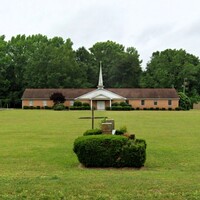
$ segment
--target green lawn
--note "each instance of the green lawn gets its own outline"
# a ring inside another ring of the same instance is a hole
[[[0,116],[0,199],[67,199],[71,200],[76,199],[87,199],[102,200],[106,199],[117,200],[142,199],[140,200],[168,199],[172,200],[176,199],[181,200],[185,199],[189,200],[200,199],[200,111],[139,111],[123,112],[101,111],[95,112],[95,116],[105,116],[115,120],[116,129],[125,125],[130,133],[135,133],[137,138],[145,139],[147,143],[147,159],[144,168],[139,170],[133,169],[86,169],[81,167],[73,151],[73,145],[74,139],[81,135],[87,129],[91,129],[91,120],[78,118],[85,116],[91,116],[91,111],[65,111],[61,112],[57,111],[31,110],[2,110]],[[100,119],[95,120],[95,126],[99,128]]]

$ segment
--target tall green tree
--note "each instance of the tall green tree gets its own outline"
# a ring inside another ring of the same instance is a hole
[[[45,36],[41,35],[36,35],[28,38],[32,44],[32,51],[31,51],[26,72],[26,79],[28,87],[37,88],[60,88],[67,87],[65,88],[76,87],[80,87],[81,81],[81,75],[78,68],[75,57],[75,53],[72,48],[72,43],[70,39],[67,39],[65,42],[62,38],[56,37],[49,39]]]
[[[128,48],[127,48],[126,52],[120,54],[118,63],[116,65],[113,72],[112,71],[113,83],[114,87],[139,87],[140,78],[142,71],[141,66],[141,62],[139,59],[139,55],[137,51],[134,47],[130,47]]]
[[[138,87],[139,83],[139,81],[137,77],[140,77],[141,71],[141,65],[140,67],[141,62],[139,59],[139,55],[135,48],[132,47],[125,50],[125,47],[122,45],[112,41],[108,41],[106,42],[98,42],[95,44],[93,46],[90,50],[93,57],[93,60],[97,62],[98,64],[101,60],[103,64],[103,68],[104,86],[107,87]]]
[[[97,66],[99,66],[99,62],[102,61],[103,68],[103,72],[104,86],[107,87],[114,87],[112,80],[113,80],[113,72],[119,60],[120,54],[124,52],[124,46],[112,41],[108,41],[106,42],[98,42],[95,44],[89,49],[93,57],[94,62],[96,62],[96,66]],[[97,67],[97,71],[100,69]]]
[[[0,37],[0,107],[2,107],[6,106],[7,103],[9,103],[9,98],[8,100],[10,84],[10,80],[8,76],[8,65],[10,61],[8,56],[7,55],[7,42],[5,40],[5,36],[3,35],[1,36]]]
[[[94,62],[92,54],[84,47],[81,47],[76,50],[76,60],[79,67],[79,69],[82,75],[82,87],[89,88],[87,87],[92,88],[97,86],[97,78],[95,79],[94,77],[98,77],[98,64],[95,63],[97,62]]]
[[[24,35],[17,35],[16,37],[12,37],[11,40],[8,41],[7,46],[8,46],[7,50],[7,54],[9,57],[9,62],[7,62],[8,66],[7,70],[8,78],[10,81],[9,94],[9,98],[11,102],[11,106],[14,107],[20,107],[21,103],[21,96],[23,91],[26,86],[26,84],[24,78],[24,73],[26,69],[27,65],[28,57],[27,51],[26,36]]]
[[[188,53],[184,50],[180,49],[181,50],[172,49],[169,49],[159,52],[158,51],[153,53],[150,61],[147,65],[147,67],[144,73],[143,74],[141,81],[141,87],[166,88],[174,87],[179,91],[183,91],[183,88],[184,80],[186,80],[188,84],[186,89],[186,93],[189,94],[197,90],[197,82],[199,78],[198,75],[200,68],[199,69],[200,65],[199,66],[200,61],[199,58],[193,55]]]

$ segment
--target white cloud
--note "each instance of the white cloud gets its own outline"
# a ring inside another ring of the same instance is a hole
[[[183,48],[190,53],[194,53],[196,56],[200,56],[200,42],[198,38],[200,33],[200,14],[199,10],[200,4],[200,0],[153,0],[149,1],[145,0],[89,0],[91,1],[82,0],[0,0],[1,5],[0,10],[0,35],[4,34],[8,39],[12,36],[19,34],[23,34],[30,35],[40,33],[49,37],[60,36],[66,39],[70,37],[74,44],[74,48],[85,46],[87,49],[97,42],[111,40],[127,46],[135,46],[144,61],[143,68],[154,51],[170,48]]]

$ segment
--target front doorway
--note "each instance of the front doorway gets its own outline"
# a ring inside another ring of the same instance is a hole
[[[105,110],[105,101],[97,101],[97,110]]]

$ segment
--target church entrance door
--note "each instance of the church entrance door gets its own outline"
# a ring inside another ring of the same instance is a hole
[[[97,110],[105,110],[105,101],[97,101]]]

